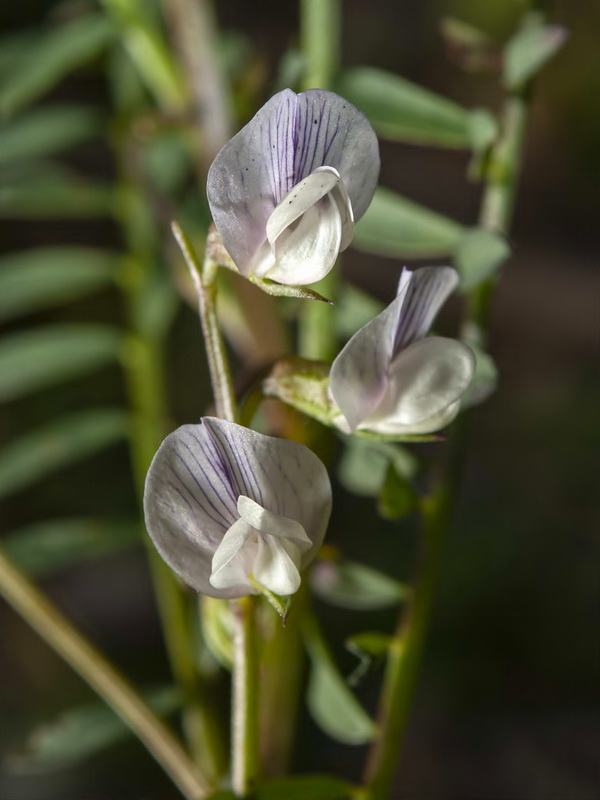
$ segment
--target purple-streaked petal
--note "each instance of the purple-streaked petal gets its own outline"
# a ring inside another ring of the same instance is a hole
[[[264,508],[282,516],[298,521],[312,541],[312,548],[303,555],[302,566],[309,562],[323,540],[331,510],[331,486],[327,470],[315,454],[305,446],[298,443],[261,434],[236,424],[212,417],[205,417],[202,422],[210,431],[214,441],[220,445],[223,451],[232,453],[237,467],[245,473],[244,486],[238,493],[254,500]]]
[[[360,428],[388,434],[429,433],[438,429],[449,422],[457,412],[457,403],[471,381],[474,373],[475,361],[473,353],[467,346],[456,340],[438,337],[430,337],[416,341],[396,356],[391,365],[386,393],[379,405],[372,413],[361,421]]]
[[[365,115],[339,95],[325,90],[311,89],[299,95],[296,124],[297,141],[295,150],[294,171],[296,183],[311,174],[319,166],[331,166],[339,172],[351,200],[355,221],[362,216],[371,201],[378,180],[380,163],[378,141],[371,125]]]
[[[225,247],[242,273],[246,274],[255,254],[266,239],[265,229],[268,218],[284,196],[289,192],[297,181],[294,174],[295,122],[297,116],[298,96],[287,88],[273,96],[257,113],[218,153],[209,171],[207,179],[207,195],[213,219]]]
[[[161,556],[184,581],[199,591],[217,597],[236,597],[249,593],[247,582],[220,590],[211,585],[212,559],[226,535],[240,519],[237,505],[240,494],[254,501],[264,509],[299,523],[309,537],[311,544],[302,555],[302,566],[308,563],[322,542],[331,510],[331,487],[326,469],[317,457],[307,448],[297,443],[262,435],[234,423],[207,417],[198,425],[186,425],[169,435],[158,450],[148,473],[144,498],[144,508],[148,532]],[[234,539],[243,532],[234,527]]]
[[[330,373],[330,388],[332,396],[342,412],[352,430],[375,410],[384,397],[388,382],[388,371],[393,355],[395,334],[406,294],[401,292],[389,306],[355,334],[348,342],[333,362]]]
[[[264,249],[267,220],[291,189],[323,165],[339,171],[352,207],[354,220],[362,216],[373,196],[379,173],[379,156],[377,139],[366,117],[347,101],[331,92],[312,90],[298,95],[287,88],[269,100],[246,126],[223,147],[210,168],[207,183],[207,193],[213,219],[225,247],[242,273],[248,275],[257,259],[260,263],[265,256]],[[347,246],[351,237],[351,229],[344,226],[343,247]]]
[[[236,489],[231,480],[231,468],[218,451],[208,429],[202,425],[185,425],[166,437],[153,460],[146,480],[144,507],[148,531],[157,549],[165,561],[190,585],[202,592],[210,591],[209,580],[212,555],[225,533],[238,518]]]
[[[405,292],[405,298],[395,337],[394,354],[398,353],[414,341],[425,336],[440,308],[458,283],[458,276],[455,270],[449,267],[423,267],[411,273],[407,270],[403,270],[400,282],[399,293]],[[406,273],[411,276],[407,286]]]

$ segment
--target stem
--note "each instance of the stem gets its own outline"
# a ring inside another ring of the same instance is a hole
[[[164,367],[164,331],[150,330],[144,322],[144,310],[149,286],[154,278],[151,268],[154,258],[154,229],[143,194],[135,179],[136,153],[124,140],[117,144],[122,166],[121,186],[124,199],[122,223],[130,254],[125,264],[120,284],[122,288],[128,318],[129,334],[123,360],[124,375],[130,403],[132,421],[130,439],[133,468],[139,503],[141,508],[146,474],[151,461],[165,434],[166,409]],[[188,595],[181,587],[176,577],[159,556],[148,536],[144,534],[152,580],[168,656],[174,678],[181,690],[184,704],[182,716],[185,735],[195,760],[212,784],[216,785],[224,770],[224,754],[215,717],[207,700],[207,690],[202,686],[193,652],[193,613]]]
[[[416,589],[404,613],[400,615],[395,633],[390,645],[379,707],[378,726],[381,733],[370,751],[365,770],[366,791],[363,800],[385,800],[389,797],[405,735],[435,594],[435,590],[440,572],[445,534],[453,513],[463,458],[465,437],[459,433],[450,442],[450,462],[446,468],[446,478],[432,495],[423,501],[421,569]],[[455,424],[464,427],[464,418]]]
[[[422,525],[423,557],[420,574],[412,602],[399,622],[390,648],[380,703],[379,722],[381,734],[370,752],[366,767],[364,800],[386,800],[390,795],[409,716],[434,599],[435,588],[440,571],[445,533],[453,515],[466,446],[468,417],[462,416],[455,424],[450,434],[448,462],[436,491],[424,501]],[[481,203],[480,226],[507,235],[511,223],[524,143],[527,115],[526,94],[511,94],[506,99],[502,113],[501,134],[493,149],[486,173],[486,182]],[[494,283],[493,279],[473,289],[468,299],[463,327],[467,329],[475,323],[482,332],[486,329]]]
[[[221,59],[217,51],[219,40],[213,4],[210,0],[162,0],[169,20],[176,48],[192,99],[194,117],[198,143],[198,154],[202,183],[215,156],[231,135],[233,113],[230,93],[228,89],[226,76],[220,67]]]
[[[340,60],[341,6],[340,0],[301,0],[301,48],[305,58],[306,70],[303,82],[305,89],[314,88],[331,89]],[[310,302],[303,305],[300,318],[299,339],[299,355],[305,358],[320,360],[331,360],[336,352],[336,340],[333,311],[323,303]],[[338,266],[314,287],[320,294],[330,299],[335,299],[339,282]]]
[[[482,199],[479,221],[480,227],[507,235],[513,215],[517,185],[520,171],[528,113],[527,103],[524,94],[513,94],[506,98],[501,119],[501,135],[493,149],[486,173],[486,183]],[[467,316],[464,322],[465,327],[469,322],[475,322],[481,331],[486,330],[495,281],[493,277],[473,289],[468,298]]]
[[[258,751],[258,698],[256,689],[258,685],[258,662],[256,648],[255,626],[256,598],[250,595],[231,602],[233,625],[233,644],[234,662],[233,685],[232,742],[232,788],[237,797],[246,797],[251,791],[258,777],[259,764]]]
[[[141,78],[155,98],[162,111],[173,114],[181,114],[186,110],[186,96],[182,81],[167,45],[158,29],[153,25],[144,8],[143,0],[102,0],[104,6],[120,30],[123,42]]]
[[[334,77],[340,61],[341,0],[301,0],[300,10],[301,14],[301,46],[305,59],[305,74],[303,83],[305,88],[317,88],[328,89],[332,87]]]
[[[7,601],[66,662],[86,681],[136,735],[166,772],[188,800],[200,800],[210,793],[210,785],[190,761],[180,744],[169,729],[153,712],[144,701],[121,675],[71,624],[37,587],[30,582],[6,557],[0,549],[0,591]]]
[[[190,241],[179,225],[174,221],[171,227],[175,238],[182,252],[194,283],[199,301],[199,310],[217,415],[222,418],[231,421],[236,421],[236,406],[229,364],[216,313],[216,278],[218,267],[207,255],[202,268]]]

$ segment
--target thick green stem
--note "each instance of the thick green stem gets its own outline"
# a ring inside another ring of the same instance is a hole
[[[379,724],[381,733],[370,752],[365,773],[364,800],[389,800],[411,707],[441,564],[445,533],[451,521],[460,482],[468,419],[462,416],[455,424],[450,434],[448,462],[436,490],[424,503],[422,529],[423,550],[421,568],[412,601],[399,622],[390,650],[380,703]],[[487,168],[480,215],[480,226],[507,235],[511,222],[523,148],[527,116],[527,105],[523,94],[514,94],[507,97],[502,114],[500,137],[493,149]],[[468,298],[463,325],[465,330],[474,324],[484,334],[487,326],[494,281],[490,280],[474,289]]]
[[[200,800],[210,794],[211,786],[192,763],[180,744],[169,729],[153,712],[144,701],[121,675],[71,624],[37,587],[30,582],[6,557],[0,549],[0,592],[13,607],[60,656],[68,663],[115,712],[142,742],[188,800]]]
[[[314,88],[331,89],[340,62],[341,6],[340,0],[301,0],[301,46],[305,61],[305,72],[303,83],[305,89]],[[334,323],[334,315],[330,306],[317,302],[306,302],[301,311],[299,333],[299,353],[302,357],[319,360],[331,360],[336,352],[336,339]],[[329,299],[335,299],[339,282],[339,268],[335,268],[314,287],[318,292]]]
[[[400,615],[390,647],[379,706],[378,725],[380,733],[369,754],[365,772],[366,789],[363,800],[388,800],[404,739],[420,665],[442,559],[444,536],[453,512],[462,464],[464,437],[457,429],[450,443],[450,460],[446,467],[446,477],[423,503],[422,516],[422,547],[420,569],[416,589],[404,613]],[[459,420],[456,425],[464,427],[464,420]]]

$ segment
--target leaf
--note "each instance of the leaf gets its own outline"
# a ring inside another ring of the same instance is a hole
[[[13,160],[38,158],[64,150],[98,133],[100,116],[96,110],[91,108],[71,106],[51,106],[35,109],[0,126],[0,165],[10,164]]]
[[[382,138],[424,145],[458,148],[468,148],[470,144],[468,132],[468,112],[460,106],[397,75],[369,67],[359,67],[342,72],[335,90],[356,105],[369,119],[375,130]]]
[[[65,466],[83,459],[125,437],[128,426],[128,417],[125,412],[115,409],[98,409],[90,411],[81,412],[64,417],[42,428],[31,432],[5,445],[0,454],[0,498],[25,488],[37,480]]]
[[[105,15],[97,14],[88,15],[46,30],[36,36],[31,45],[13,65],[11,71],[3,76],[0,86],[0,116],[9,116],[47,92],[73,70],[93,58],[107,46],[114,34],[113,27]]]
[[[508,88],[513,90],[521,88],[531,79],[560,48],[568,38],[568,32],[564,27],[556,25],[538,25],[522,27],[507,43],[504,54],[504,85]]]
[[[12,758],[13,763],[20,768],[38,769],[77,764],[96,753],[127,738],[130,734],[128,728],[119,718],[111,708],[99,702],[95,702],[73,708],[61,714],[53,721],[42,725],[35,729],[28,739],[23,752]],[[168,686],[152,690],[145,695],[145,699],[155,712],[162,716],[169,714],[176,710],[181,704],[179,693],[174,687]]]
[[[372,202],[364,216],[357,224],[353,243],[356,248],[364,252],[397,258],[430,258],[446,256],[453,252],[464,231],[463,226],[456,222],[407,199],[385,188],[377,188]]]
[[[63,218],[84,218],[101,215],[109,216],[113,213],[115,204],[115,193],[111,186],[83,179],[67,168],[43,162],[32,162],[27,165],[26,171],[5,175],[0,186],[0,218],[18,219]]]
[[[0,402],[7,402],[67,379],[88,373],[118,358],[122,340],[121,333],[116,329],[105,325],[87,324],[46,326],[5,336],[0,343]]]
[[[338,466],[338,479],[348,491],[363,496],[377,497],[384,482],[389,464],[393,463],[397,471],[406,478],[411,478],[417,470],[417,460],[407,449],[395,444],[354,436],[345,437],[346,445]]]
[[[404,518],[418,508],[418,496],[410,483],[399,474],[393,463],[389,463],[384,481],[378,499],[378,512],[384,519],[396,520]]]
[[[468,291],[488,279],[506,260],[510,255],[511,249],[506,239],[498,233],[480,228],[474,228],[467,231],[458,244],[454,253],[454,264],[460,276],[460,290]]]
[[[406,597],[406,589],[404,585],[380,571],[359,563],[350,561],[318,561],[311,571],[311,587],[321,599],[335,606],[348,609],[366,611],[385,608],[398,604]]]
[[[140,541],[139,526],[135,520],[100,518],[65,518],[38,523],[13,532],[3,539],[3,545],[7,553],[17,565],[29,575],[35,577],[44,576],[72,565],[114,553],[133,546]]]
[[[256,789],[256,800],[350,800],[353,788],[348,782],[336,777],[325,775],[300,775],[270,780],[260,784]]]
[[[484,153],[492,144],[495,140],[498,134],[498,124],[496,118],[486,109],[478,108],[472,110],[469,115],[468,133],[472,148],[476,154]]]
[[[19,316],[75,299],[107,285],[115,275],[119,257],[115,254],[89,248],[59,247],[53,248],[42,248],[14,253],[0,258],[0,321],[4,322]]]
[[[312,666],[307,693],[307,703],[312,716],[324,732],[336,740],[351,745],[363,744],[373,739],[377,731],[376,725],[359,703],[338,670],[313,619],[310,623],[305,619],[304,631],[306,643]]]

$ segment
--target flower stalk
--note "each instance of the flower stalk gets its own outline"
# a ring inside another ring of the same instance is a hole
[[[177,786],[187,800],[201,800],[210,794],[211,787],[205,777],[194,765],[171,731],[154,713],[139,695],[105,657],[84,638],[42,592],[17,569],[0,550],[0,592],[8,602],[27,622],[91,687],[115,712],[140,740]]]
[[[422,504],[422,562],[412,601],[400,618],[390,647],[379,708],[379,723],[381,735],[375,742],[368,757],[364,778],[365,790],[360,800],[388,800],[391,794],[418,676],[440,569],[446,532],[450,524],[456,503],[463,466],[468,424],[468,417],[463,414],[450,433],[448,460],[436,488]],[[506,97],[501,116],[501,133],[492,150],[484,177],[485,184],[482,196],[479,224],[484,228],[507,235],[511,224],[525,138],[529,93],[528,89],[512,92]],[[467,297],[462,328],[466,331],[475,324],[484,337],[488,322],[490,305],[495,281],[492,277],[473,289]]]
[[[232,789],[240,799],[249,795],[259,775],[258,698],[258,666],[256,632],[256,597],[249,595],[231,602],[233,629],[233,649],[234,663],[232,695],[233,704],[232,721]]]

